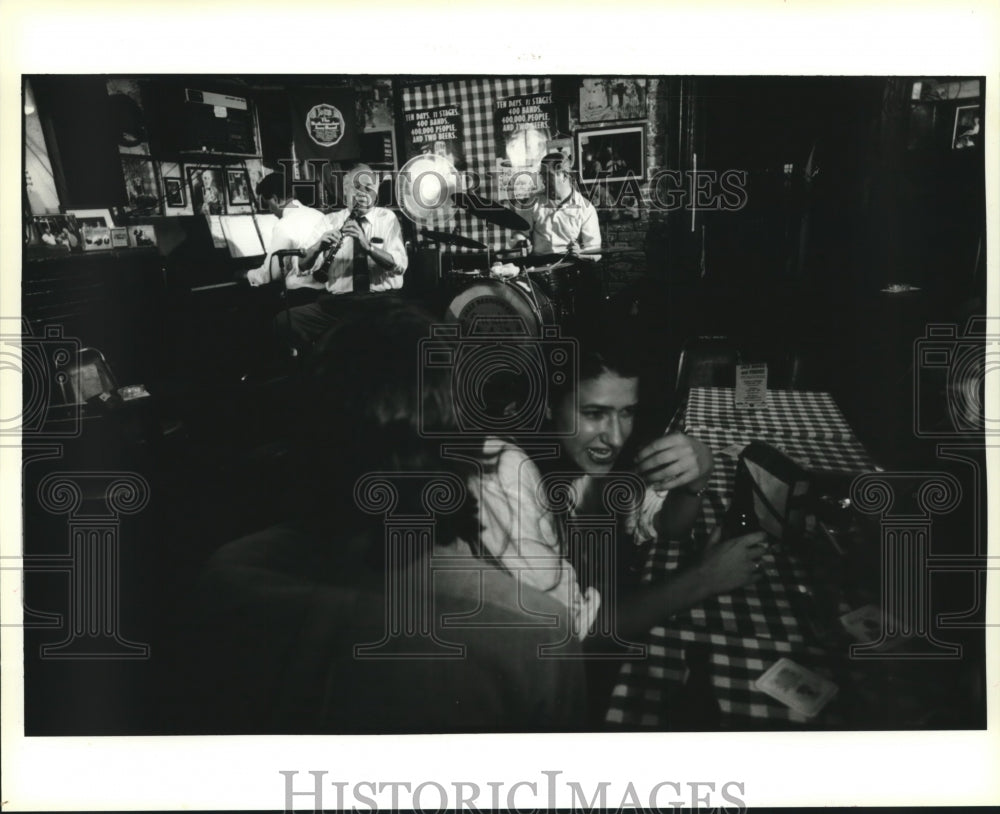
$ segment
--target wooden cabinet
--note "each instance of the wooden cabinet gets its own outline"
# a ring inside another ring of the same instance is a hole
[[[43,336],[47,328],[60,328],[63,336],[75,339],[84,347],[96,347],[104,353],[120,383],[146,382],[159,368],[162,326],[165,305],[163,259],[155,250],[132,249],[92,253],[26,256],[22,265],[22,315],[34,336]]]

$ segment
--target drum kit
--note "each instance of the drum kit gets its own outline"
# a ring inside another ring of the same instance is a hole
[[[488,269],[465,271],[453,270],[444,275],[448,299],[444,319],[469,327],[473,324],[495,326],[490,332],[509,332],[511,325],[518,325],[531,336],[541,336],[545,327],[559,324],[576,313],[580,272],[572,256],[568,254],[544,265],[527,267],[528,256],[519,248],[491,253],[496,261],[490,266],[490,250],[485,244],[460,234],[422,228],[421,233],[428,241],[485,252]],[[487,222],[514,231],[527,231],[530,225],[515,212],[494,202],[475,199],[461,193],[452,193],[456,205]],[[580,257],[609,256],[636,252],[628,247],[603,247],[591,249],[579,249],[574,253]]]

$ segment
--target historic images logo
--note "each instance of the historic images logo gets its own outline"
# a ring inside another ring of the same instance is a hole
[[[306,129],[311,139],[318,145],[322,147],[331,147],[337,144],[342,139],[345,129],[345,120],[338,108],[328,104],[320,104],[311,108],[306,117]]]

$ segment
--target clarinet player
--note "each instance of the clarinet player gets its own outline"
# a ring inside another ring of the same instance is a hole
[[[300,273],[309,274],[325,288],[315,302],[291,309],[288,315],[289,327],[297,345],[303,350],[364,300],[384,300],[402,288],[407,256],[399,222],[392,211],[376,205],[378,184],[376,174],[367,165],[358,165],[345,175],[344,184],[346,208],[329,214],[299,265]]]

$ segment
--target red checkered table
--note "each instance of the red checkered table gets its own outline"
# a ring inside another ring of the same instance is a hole
[[[829,656],[819,642],[811,620],[830,615],[830,597],[811,584],[810,576],[794,544],[781,544],[763,558],[762,577],[757,583],[729,594],[712,597],[649,631],[645,657],[623,665],[605,720],[611,727],[663,729],[669,725],[671,689],[686,680],[685,646],[692,641],[710,645],[709,671],[712,689],[725,728],[760,726],[762,722],[804,723],[808,719],[753,687],[757,678],[783,656],[829,677]],[[739,449],[754,439],[766,440],[809,469],[861,473],[875,467],[830,397],[824,393],[770,391],[767,413],[758,412],[752,419],[741,418],[732,406],[733,389],[693,389],[687,408],[671,422],[704,441],[715,453],[715,465],[691,542],[656,542],[650,552],[641,578],[648,583],[660,579],[697,557],[709,533],[724,516],[733,490]],[[736,427],[723,426],[735,416]],[[756,422],[759,432],[745,427]]]

